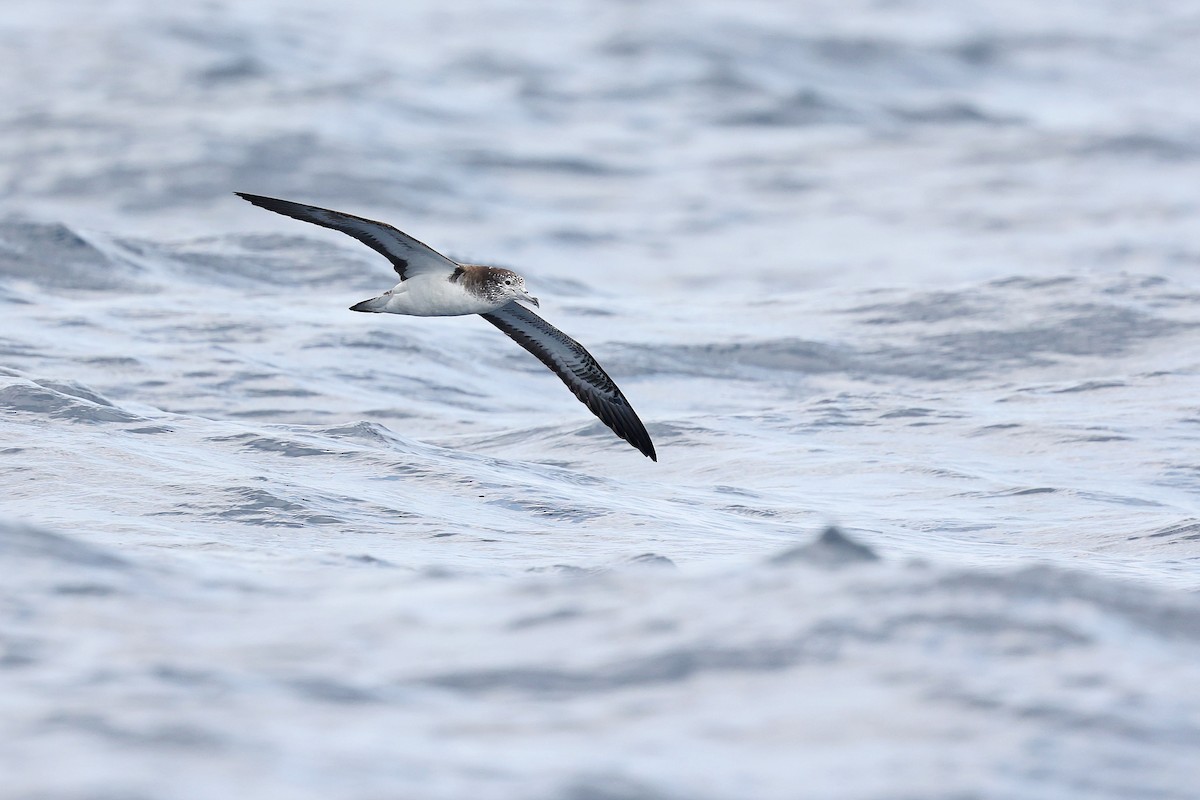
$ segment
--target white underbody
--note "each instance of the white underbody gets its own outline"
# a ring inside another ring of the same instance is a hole
[[[488,301],[469,292],[459,283],[449,281],[446,274],[424,274],[413,276],[399,283],[389,292],[370,302],[372,311],[418,316],[453,316],[485,313],[493,311],[509,302],[513,298],[503,297],[495,301]]]

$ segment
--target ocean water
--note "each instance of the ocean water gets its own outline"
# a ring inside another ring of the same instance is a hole
[[[67,800],[255,798],[526,798],[536,800],[1195,798],[1200,766],[1200,194],[1200,10],[1187,3],[877,0],[781,2],[354,3],[8,1],[0,9],[0,798]],[[525,275],[545,317],[587,345],[637,408],[659,450],[657,465],[614,437],[539,363],[483,321],[352,314],[346,308],[391,286],[390,265],[351,239],[250,207],[231,192],[270,194],[386,220],[458,259],[510,266]]]

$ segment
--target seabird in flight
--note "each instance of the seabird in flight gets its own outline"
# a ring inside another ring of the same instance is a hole
[[[517,301],[524,301],[540,307],[539,301],[526,290],[524,278],[508,269],[457,263],[390,225],[328,209],[273,198],[238,192],[238,196],[257,206],[287,216],[348,234],[388,258],[399,277],[399,283],[386,293],[350,307],[355,311],[423,316],[450,316],[478,314],[509,336],[553,371],[583,404],[622,439],[656,462],[655,449],[646,429],[619,388],[584,347]]]

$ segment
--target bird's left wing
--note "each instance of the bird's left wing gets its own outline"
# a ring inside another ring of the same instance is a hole
[[[652,460],[657,461],[654,446],[644,426],[616,384],[582,345],[523,306],[512,301],[499,309],[481,316],[501,330],[555,372],[573,393],[603,422],[619,436]]]
[[[324,208],[240,192],[234,193],[255,205],[283,215],[342,232],[355,238],[386,257],[391,263],[402,281],[414,275],[429,272],[452,273],[459,265],[426,245],[388,224]]]

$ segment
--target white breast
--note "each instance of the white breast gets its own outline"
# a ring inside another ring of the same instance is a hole
[[[421,316],[451,316],[487,313],[508,302],[508,298],[504,298],[501,302],[487,301],[465,290],[461,283],[451,283],[445,274],[425,274],[412,277],[393,288],[391,296],[384,309],[388,313]]]

